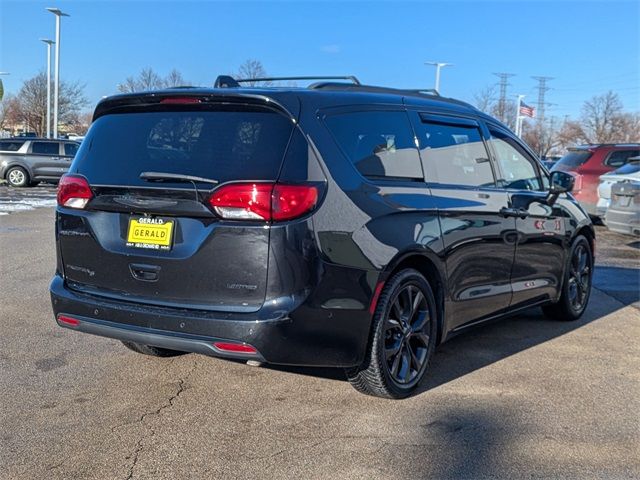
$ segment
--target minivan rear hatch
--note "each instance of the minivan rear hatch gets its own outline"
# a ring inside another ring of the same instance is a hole
[[[58,208],[58,238],[62,267],[68,287],[90,294],[143,303],[182,308],[247,312],[259,310],[265,299],[270,228],[268,222],[252,220],[223,220],[209,203],[214,189],[237,182],[253,187],[276,181],[295,124],[287,115],[269,106],[252,103],[183,101],[179,98],[148,105],[119,108],[96,119],[76,156],[70,174],[86,177],[94,196],[83,209]],[[172,175],[193,177],[197,179],[172,179]]]

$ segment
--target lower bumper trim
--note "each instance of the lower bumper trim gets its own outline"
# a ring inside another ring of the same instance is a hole
[[[259,352],[253,353],[222,351],[213,344],[218,343],[230,342],[226,339],[172,334],[165,332],[158,332],[151,329],[127,326],[107,321],[61,313],[56,319],[59,326],[73,330],[100,336],[178,351],[196,353],[212,356],[244,360],[254,360],[260,362],[266,361]],[[67,322],[68,317],[77,320],[77,324]]]

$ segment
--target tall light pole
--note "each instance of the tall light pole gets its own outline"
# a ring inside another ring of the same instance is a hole
[[[47,122],[46,129],[46,138],[51,138],[51,45],[55,43],[55,42],[49,39],[45,39],[41,38],[40,40],[46,44],[47,44],[47,98],[46,121]]]
[[[64,13],[58,8],[50,7],[46,9],[56,16],[56,28],[55,51],[55,72],[54,91],[53,134],[54,138],[58,138],[58,126],[59,92],[60,49],[60,38],[61,16],[69,16],[68,14]]]
[[[451,66],[454,64],[442,62],[425,62],[425,65],[432,65],[436,67],[435,82],[434,90],[435,89],[439,94],[440,90],[440,71],[442,67]]]

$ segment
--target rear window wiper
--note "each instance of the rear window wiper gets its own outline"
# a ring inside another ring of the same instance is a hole
[[[216,185],[220,182],[214,179],[210,179],[202,177],[175,173],[155,172],[150,171],[148,172],[142,172],[139,177],[142,180],[153,182],[198,182]]]

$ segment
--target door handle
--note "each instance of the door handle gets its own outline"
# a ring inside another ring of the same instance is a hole
[[[531,214],[525,209],[521,208],[514,208],[502,207],[499,212],[501,216],[508,217],[512,217],[524,219]]]

